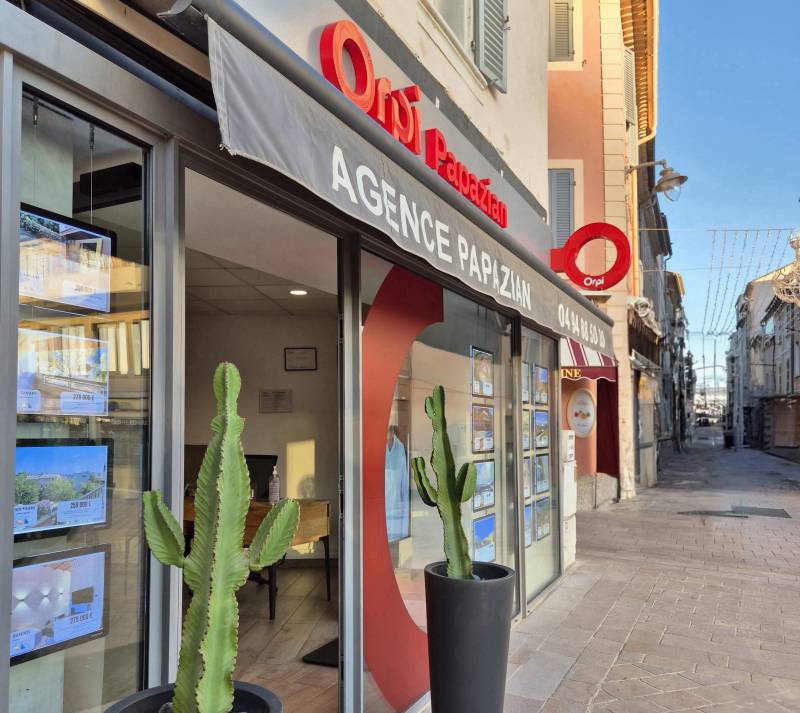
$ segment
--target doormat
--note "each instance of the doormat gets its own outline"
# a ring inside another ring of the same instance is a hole
[[[769,517],[792,518],[784,509],[742,506],[733,506],[732,511],[737,514]]]
[[[316,665],[338,668],[339,664],[339,639],[337,638],[308,653],[301,658],[303,662]]]

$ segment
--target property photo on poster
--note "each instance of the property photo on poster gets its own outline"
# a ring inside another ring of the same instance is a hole
[[[472,396],[478,396],[493,397],[494,393],[493,384],[493,354],[487,351],[481,350],[473,346],[470,351],[472,370]]]
[[[31,533],[45,533],[78,526],[105,524],[107,517],[107,501],[110,447],[108,443],[100,445],[89,442],[67,441],[46,442],[20,441],[16,449],[15,493],[13,532],[15,536]]]
[[[548,491],[550,488],[550,478],[549,455],[538,455],[535,460],[535,492],[538,494]]]
[[[545,449],[549,448],[550,425],[549,422],[549,412],[545,411],[537,410],[534,415],[534,444],[536,449]]]
[[[550,498],[547,497],[535,502],[535,521],[536,539],[540,540],[550,535],[551,525],[551,515]]]
[[[496,551],[495,545],[496,529],[496,518],[494,514],[473,520],[473,536],[474,558],[476,561],[491,562],[495,561]]]
[[[107,588],[107,545],[19,559],[15,561],[12,576],[10,655],[13,664],[105,634],[107,629],[105,596]]]
[[[524,498],[528,498],[531,497],[533,490],[533,458],[529,456],[524,458],[523,463],[523,490]]]
[[[549,398],[549,370],[545,367],[534,365],[534,382],[535,404],[545,405],[548,404]]]
[[[532,504],[526,504],[524,507],[524,543],[525,547],[529,547],[532,545],[533,537],[533,516],[532,512],[533,508]]]
[[[18,329],[17,414],[69,415],[106,415],[108,410],[108,363],[106,342],[74,334],[75,330],[83,331],[82,327],[65,327],[59,333],[25,329]]]
[[[478,404],[472,404],[472,449],[474,453],[489,452],[494,451],[494,407]]]
[[[521,380],[522,386],[522,403],[526,404],[530,402],[531,378],[531,373],[530,364],[526,362],[522,362],[522,376]]]
[[[473,510],[478,510],[486,508],[493,507],[495,503],[495,465],[494,460],[488,460],[484,461],[479,461],[474,463],[477,474],[476,486],[475,493],[473,497]]]
[[[110,312],[110,279],[114,234],[35,208],[24,206],[20,212],[19,293],[23,303],[30,300],[53,302],[101,312]]]
[[[523,450],[529,450],[531,447],[531,412],[527,410],[523,410],[522,415],[522,440]]]

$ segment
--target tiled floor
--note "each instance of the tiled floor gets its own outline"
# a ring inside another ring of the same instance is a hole
[[[324,570],[320,567],[289,568],[279,567],[276,620],[270,622],[268,616],[267,587],[250,581],[239,592],[240,612],[240,644],[235,678],[265,686],[282,699],[285,713],[336,713],[338,709],[338,669],[306,664],[301,661],[302,656],[336,637],[338,633],[337,620],[338,614],[334,574],[332,602],[326,601]]]
[[[578,562],[535,612],[513,631],[505,713],[562,713],[584,711],[615,713],[679,711],[781,713],[800,710],[800,466],[754,450],[726,451],[700,447],[671,458],[660,486],[608,510],[578,515]],[[727,510],[736,505],[786,508],[792,519],[759,517],[737,518],[679,514],[691,510]]]

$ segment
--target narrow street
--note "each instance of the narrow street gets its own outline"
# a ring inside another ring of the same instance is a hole
[[[685,710],[721,713],[743,710],[770,712],[800,711],[800,466],[756,450],[722,450],[721,430],[700,428],[692,450],[673,457],[663,470],[659,486],[603,511],[579,514],[577,563],[528,619],[513,631],[505,713],[596,711],[627,713]],[[743,516],[737,508],[782,509]]]

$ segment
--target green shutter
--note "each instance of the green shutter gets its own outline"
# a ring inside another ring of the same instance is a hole
[[[550,42],[549,61],[571,61],[574,57],[573,30],[573,5],[572,0],[550,0]]]
[[[562,247],[574,231],[574,169],[549,169],[549,222],[553,234],[555,247]]]
[[[474,51],[476,64],[488,83],[504,93],[507,88],[507,56],[508,52],[507,41],[507,0],[475,0],[475,34]]]

